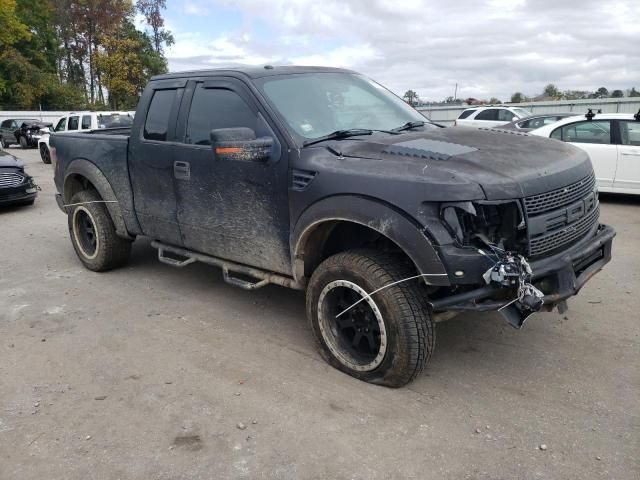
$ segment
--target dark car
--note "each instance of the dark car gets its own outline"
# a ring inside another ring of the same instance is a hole
[[[357,378],[386,386],[402,386],[416,377],[428,361],[435,345],[435,322],[459,311],[498,311],[517,329],[536,310],[565,310],[567,300],[610,260],[614,229],[600,223],[598,199],[592,165],[586,153],[570,145],[521,133],[471,128],[438,128],[398,97],[370,79],[349,70],[314,67],[267,67],[175,73],[152,78],[141,97],[132,127],[52,135],[50,141],[58,204],[67,217],[71,241],[80,261],[90,270],[103,271],[126,264],[135,237],[151,237],[160,261],[179,268],[197,261],[221,267],[226,282],[250,290],[271,284],[306,290],[306,312],[322,354],[331,365]]]
[[[22,148],[37,147],[38,141],[44,134],[49,132],[52,126],[50,122],[45,122],[35,119],[8,119],[0,122],[0,143],[3,148],[7,148],[10,144],[19,144]]]
[[[565,112],[563,113],[548,113],[529,116],[518,120],[513,121],[504,125],[493,127],[499,129],[514,130],[523,132],[527,132],[558,121],[564,118],[577,115],[575,112]]]
[[[0,151],[0,206],[23,204],[27,205],[33,204],[37,195],[37,187],[32,177],[25,173],[23,162],[12,155],[5,151]]]

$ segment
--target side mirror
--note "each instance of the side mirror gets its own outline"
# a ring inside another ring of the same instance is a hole
[[[236,128],[231,128],[215,129],[210,132],[211,143],[216,159],[255,162],[264,162],[268,161],[271,155],[273,140],[271,137],[266,137],[256,138],[255,132],[251,128],[240,127]]]

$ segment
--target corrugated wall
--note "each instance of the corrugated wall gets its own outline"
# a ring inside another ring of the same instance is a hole
[[[0,110],[0,122],[6,119],[22,119],[20,118],[38,119],[44,122],[49,122],[55,125],[56,121],[62,116],[71,112],[69,111],[4,111]]]
[[[640,97],[633,97],[629,98],[619,98],[580,100],[553,101],[518,103],[520,104],[503,104],[507,106],[515,106],[528,109],[535,113],[576,112],[575,114],[586,113],[588,108],[592,108],[595,111],[600,110],[604,113],[636,113],[640,108]],[[470,107],[452,106],[436,106],[432,107],[418,107],[417,109],[436,123],[441,123],[445,125],[452,125],[454,121],[460,114],[464,110]]]

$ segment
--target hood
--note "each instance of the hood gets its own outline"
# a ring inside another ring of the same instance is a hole
[[[36,121],[29,121],[27,122],[23,122],[20,126],[21,129],[27,129],[31,130],[40,129],[47,127],[52,127],[52,123]]]
[[[469,191],[473,185],[481,188],[487,200],[513,199],[538,194],[566,186],[591,174],[593,170],[588,155],[583,151],[565,143],[513,131],[456,127],[407,133],[400,135],[384,135],[364,136],[326,143],[332,150],[347,158],[368,159],[377,163],[370,168],[377,174],[410,176],[416,181]],[[443,189],[433,189],[434,195],[442,197]]]
[[[24,165],[23,161],[15,157],[4,150],[0,150],[0,168],[12,167],[22,169]]]

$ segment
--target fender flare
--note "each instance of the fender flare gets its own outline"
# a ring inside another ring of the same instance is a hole
[[[72,176],[79,175],[83,177],[94,186],[101,198],[110,203],[104,203],[114,224],[118,236],[128,239],[134,238],[128,232],[119,202],[110,184],[103,173],[99,169],[96,165],[85,159],[80,158],[72,161],[66,169],[63,184],[63,196],[64,204],[70,203],[72,192]]]
[[[350,195],[335,195],[321,200],[308,207],[299,217],[291,233],[290,240],[294,278],[300,281],[304,275],[304,267],[305,247],[314,230],[323,223],[333,221],[343,221],[361,224],[378,232],[393,241],[412,261],[420,274],[434,276],[425,276],[425,282],[430,285],[445,286],[450,285],[446,269],[430,240],[423,232],[423,227],[402,212],[380,201],[365,197]]]

